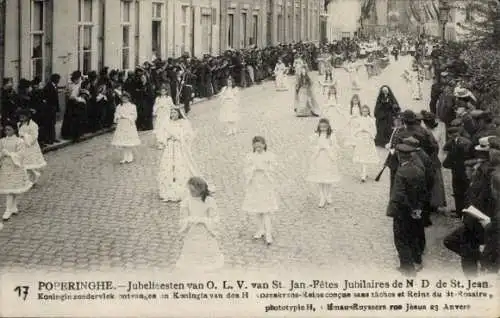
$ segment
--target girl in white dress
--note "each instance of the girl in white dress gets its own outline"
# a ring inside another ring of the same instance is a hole
[[[275,81],[276,90],[280,91],[284,91],[287,90],[286,79],[287,68],[286,66],[281,59],[279,59],[274,69]]]
[[[217,226],[219,222],[216,201],[211,195],[206,182],[201,177],[191,177],[187,183],[189,193],[183,200],[180,205],[180,234],[184,234],[184,244],[179,258],[177,262],[176,267],[182,270],[191,271],[208,271],[217,269],[223,267],[224,263],[224,257],[219,248],[217,240]]]
[[[351,99],[350,104],[349,116],[350,116],[347,127],[347,133],[348,133],[345,143],[344,141],[344,146],[353,146],[355,145],[354,136],[354,132],[356,131],[357,127],[356,127],[358,123],[357,124],[356,118],[357,118],[362,115],[361,114],[361,103],[360,98],[358,94],[354,94]]]
[[[172,98],[168,95],[168,91],[166,86],[162,85],[159,91],[159,96],[156,98],[153,110],[154,122],[154,129],[153,131],[156,138],[158,149],[164,149],[165,143],[165,125],[169,122],[171,109],[174,105]]]
[[[336,103],[337,101],[338,103],[337,85],[338,87],[336,78],[334,78],[333,73],[331,69],[327,69],[325,73],[325,77],[323,81],[319,81],[320,86],[321,84],[322,90],[322,94],[326,96],[327,100],[328,99],[334,98]]]
[[[321,118],[319,122],[316,132],[311,138],[312,148],[312,154],[310,158],[309,171],[306,180],[318,185],[319,193],[319,207],[324,207],[326,203],[331,204],[332,202],[332,185],[339,182],[341,178],[338,167],[338,155],[339,147],[334,133],[327,118]]]
[[[253,152],[247,155],[245,163],[244,174],[246,182],[246,191],[242,206],[242,210],[250,214],[256,215],[258,228],[253,239],[260,239],[264,237],[267,244],[269,245],[273,243],[272,231],[271,213],[278,211],[278,200],[275,188],[275,179],[274,174],[277,164],[275,156],[273,153],[267,151],[267,145],[265,140],[262,136],[257,136],[252,139]]]
[[[423,75],[420,69],[417,65],[413,65],[410,70],[405,70],[402,77],[403,77],[410,86],[410,87],[412,94],[412,99],[417,100],[421,100],[422,98],[422,87]]]
[[[354,149],[353,162],[356,163],[361,164],[362,170],[361,177],[361,181],[365,183],[367,176],[367,165],[378,164],[380,161],[374,140],[376,133],[376,127],[374,118],[370,114],[370,110],[368,106],[364,105],[361,109],[361,116],[356,118],[355,121],[357,122],[356,129],[354,132],[354,138],[355,144]]]
[[[137,111],[136,106],[130,102],[131,98],[129,92],[123,92],[121,99],[121,103],[116,108],[114,118],[114,122],[117,124],[111,144],[114,146],[119,147],[123,149],[123,158],[119,163],[131,163],[134,159],[132,148],[140,145],[141,143],[136,127]]]
[[[363,65],[360,64],[355,61],[356,60],[352,60],[347,62],[347,63],[343,68],[347,71],[345,72],[349,73],[351,84],[351,89],[354,91],[359,91],[360,89],[359,70]]]
[[[161,156],[158,177],[159,196],[165,202],[176,202],[181,200],[186,194],[186,184],[189,178],[197,174],[196,171],[191,151],[192,142],[194,138],[194,133],[190,123],[186,118],[184,114],[178,106],[171,109],[170,120],[166,126],[165,142],[165,147]]]
[[[38,137],[39,127],[31,118],[34,111],[32,110],[22,110],[19,115],[20,122],[18,124],[19,137],[23,139],[26,147],[23,156],[23,165],[31,175],[31,179],[35,185],[37,183],[41,175],[40,169],[46,166],[46,162],[44,158],[38,142]]]
[[[330,94],[323,111],[324,117],[328,119],[330,123],[332,123],[335,128],[335,133],[337,137],[345,143],[349,134],[348,129],[349,117],[348,115],[337,102],[335,95],[331,95]]]
[[[232,135],[237,133],[237,125],[240,116],[239,111],[240,97],[240,93],[239,89],[235,86],[235,82],[230,76],[227,80],[227,85],[223,87],[221,91],[218,95],[220,99],[221,103],[220,114],[220,121],[227,124],[227,136]]]
[[[6,194],[6,209],[2,219],[5,221],[10,219],[11,215],[18,213],[18,196],[23,193],[27,192],[32,187],[32,183],[30,180],[27,172],[23,164],[23,160],[26,147],[25,141],[17,136],[17,125],[12,122],[7,122],[4,126],[5,137],[0,139],[0,194]]]

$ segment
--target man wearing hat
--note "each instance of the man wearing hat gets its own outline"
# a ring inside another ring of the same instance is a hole
[[[477,122],[477,129],[474,134],[470,134],[473,136],[471,140],[476,146],[478,143],[480,138],[481,138],[497,134],[496,133],[496,127],[493,122],[493,116],[491,112],[486,111],[482,111],[477,113],[477,115],[473,116]]]
[[[393,218],[393,227],[394,239],[400,262],[399,271],[406,275],[414,275],[416,271],[415,263],[417,268],[421,268],[422,260],[422,251],[418,235],[416,229],[420,228],[419,224],[422,217],[422,209],[423,195],[426,185],[424,171],[414,162],[412,153],[416,151],[415,147],[405,144],[398,144],[395,149],[400,166],[397,170],[394,180],[394,185],[391,191],[390,198],[387,210],[387,215]]]
[[[481,266],[490,273],[497,273],[500,269],[500,137],[493,137],[488,139],[490,144],[489,156],[491,169],[490,180],[492,203],[491,219],[491,223],[485,226],[484,249],[481,256]]]
[[[451,170],[452,176],[452,181],[453,195],[455,203],[455,212],[457,216],[461,216],[461,212],[465,207],[465,194],[469,184],[469,179],[467,176],[465,162],[471,158],[472,144],[469,139],[465,138],[460,135],[462,129],[458,127],[452,127],[448,129],[449,139],[443,147],[444,151],[447,151],[447,155],[443,163],[443,167]]]
[[[466,275],[475,276],[478,271],[478,264],[481,255],[479,247],[484,243],[484,228],[480,221],[467,213],[464,213],[463,221],[463,225],[454,231],[445,238],[444,243],[447,248],[461,256],[462,269]],[[494,214],[493,198],[490,185],[491,177],[491,173],[489,157],[490,144],[489,143],[489,137],[485,137],[480,140],[480,144],[474,148],[478,153],[479,160],[475,162],[474,170],[469,188],[467,189],[465,207],[472,206],[489,216]]]

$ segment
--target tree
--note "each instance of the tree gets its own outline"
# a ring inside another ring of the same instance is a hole
[[[483,46],[494,47],[500,49],[500,0],[468,0],[466,4],[466,22],[458,24],[466,33],[467,42],[474,42]]]

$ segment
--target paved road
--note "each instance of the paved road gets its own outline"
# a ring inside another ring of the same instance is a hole
[[[388,175],[374,183],[373,178],[380,167],[373,167],[370,172],[371,180],[363,185],[359,180],[360,169],[352,164],[348,149],[343,152],[343,181],[335,190],[333,207],[317,209],[317,197],[312,185],[304,182],[308,157],[308,139],[317,125],[317,118],[295,118],[292,112],[292,97],[290,92],[276,92],[271,82],[243,90],[241,133],[227,138],[222,124],[218,122],[218,103],[212,100],[195,105],[191,117],[198,136],[193,147],[195,159],[205,177],[217,187],[216,198],[220,207],[222,226],[221,246],[229,266],[249,268],[270,268],[280,264],[295,267],[313,264],[328,267],[347,264],[392,270],[398,265],[393,244],[391,220],[384,216],[388,192]],[[111,135],[105,135],[80,144],[47,154],[48,165],[39,185],[21,199],[21,214],[11,219],[0,233],[0,267],[29,269],[48,268],[55,270],[104,270],[112,267],[136,269],[169,267],[174,265],[183,243],[178,235],[178,205],[162,203],[157,196],[155,179],[160,153],[153,146],[153,138],[149,132],[141,135],[143,143],[138,149],[135,164],[119,165],[119,153],[110,146]],[[279,179],[280,183],[281,211],[275,215],[275,243],[270,248],[251,240],[254,222],[239,210],[244,192],[241,170],[245,154],[251,150],[251,139],[255,134],[267,137],[270,150],[277,154],[280,162]],[[379,78],[363,79],[362,102],[373,108],[378,89],[383,83],[391,86],[403,108],[419,110],[427,105],[428,96],[422,103],[411,100],[408,87],[400,76],[410,59],[391,64]],[[441,268],[452,260],[451,270],[458,270],[456,258],[442,247],[442,238],[449,230],[452,220],[439,218],[428,232],[429,249],[425,258],[427,270]],[[345,72],[338,70],[342,104],[347,107],[351,94]],[[385,158],[384,150],[380,150],[381,160]],[[430,92],[426,82],[425,93]],[[5,208],[2,200],[0,210]]]

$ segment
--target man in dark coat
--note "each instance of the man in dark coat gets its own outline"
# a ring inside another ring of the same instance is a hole
[[[422,195],[424,199],[422,203],[422,218],[418,225],[417,231],[419,235],[419,242],[423,253],[426,245],[425,233],[424,228],[432,224],[430,219],[431,201],[431,190],[433,186],[435,175],[435,171],[433,167],[433,162],[431,158],[419,147],[419,141],[413,137],[408,137],[403,140],[403,143],[415,148],[415,152],[412,153],[412,158],[417,166],[424,172],[426,182],[426,186]]]
[[[480,221],[467,213],[464,213],[463,221],[463,225],[448,235],[444,241],[445,246],[452,251],[460,255],[461,259],[462,269],[467,276],[473,276],[477,275],[479,262],[481,257],[479,246],[484,243],[484,228]],[[466,194],[466,207],[472,206],[488,216],[492,215],[494,211],[493,197],[491,192],[490,179],[491,170],[489,160],[479,160],[476,164],[471,179],[471,183]],[[488,154],[489,148],[488,138],[482,139],[481,145],[475,147],[476,150]]]
[[[430,110],[433,114],[437,114],[437,104],[439,97],[441,94],[443,90],[442,85],[436,77],[431,87],[430,100],[429,106]]]
[[[418,223],[421,218],[423,197],[422,199],[422,194],[425,189],[425,177],[424,172],[414,161],[412,157],[415,148],[404,144],[400,144],[396,146],[396,153],[400,162],[400,166],[397,170],[394,180],[394,185],[391,191],[387,214],[393,218],[393,229],[395,245],[398,253],[400,264],[399,271],[406,275],[413,276],[416,274],[416,270],[422,266],[422,251],[419,241],[419,237],[415,230],[419,227]]]
[[[500,138],[496,137],[490,139],[490,149],[489,153],[491,169],[490,177],[491,195],[493,204],[491,218],[491,223],[486,225],[485,230],[485,237],[484,242],[485,247],[481,256],[481,265],[487,272],[496,273],[500,270]]]
[[[448,151],[447,156],[443,162],[443,167],[451,170],[452,176],[452,181],[453,195],[455,203],[455,210],[456,216],[461,217],[461,212],[465,207],[465,194],[469,185],[469,179],[466,173],[465,161],[471,158],[471,154],[472,144],[469,139],[462,137],[460,133],[462,129],[458,127],[453,127],[448,129],[449,139],[444,146],[444,151]]]

